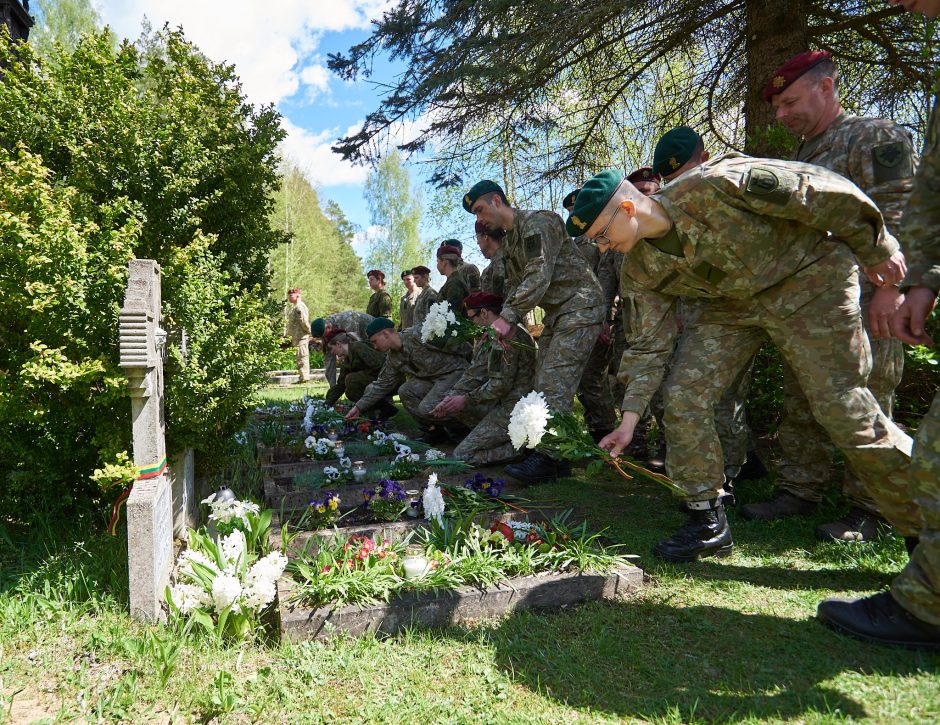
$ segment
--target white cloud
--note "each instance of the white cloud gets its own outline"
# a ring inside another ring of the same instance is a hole
[[[329,77],[322,66],[311,66],[306,59],[315,51],[324,32],[364,29],[392,3],[385,0],[273,0],[264,4],[253,0],[114,0],[100,0],[101,17],[121,36],[135,39],[140,33],[142,19],[146,16],[155,29],[167,23],[172,27],[182,26],[188,38],[212,59],[232,63],[243,82],[246,95],[254,102],[278,102],[310,87],[315,95],[327,92]]]
[[[367,258],[370,247],[374,241],[386,234],[386,227],[378,225],[370,225],[367,229],[355,232],[353,236],[352,247],[355,252],[363,259]]]
[[[282,146],[283,154],[286,159],[297,165],[311,183],[322,187],[349,184],[363,184],[368,176],[369,168],[361,166],[355,166],[331,151],[331,146],[339,135],[337,128],[328,129],[319,133],[313,133],[294,124],[286,118],[282,118],[282,125],[288,135]]]

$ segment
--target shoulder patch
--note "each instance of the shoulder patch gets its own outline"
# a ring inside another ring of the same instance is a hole
[[[490,352],[488,363],[488,368],[491,373],[501,372],[503,367],[503,350],[498,345],[494,345]]]
[[[872,159],[874,180],[876,184],[913,176],[913,160],[910,152],[901,141],[890,142],[872,148]]]
[[[524,238],[524,246],[527,259],[531,260],[536,258],[542,256],[542,249],[541,236],[538,234],[532,234]]]
[[[748,173],[745,191],[749,194],[761,197],[768,202],[778,204],[785,204],[796,187],[797,179],[795,175],[785,174],[778,170],[760,166],[753,166]]]

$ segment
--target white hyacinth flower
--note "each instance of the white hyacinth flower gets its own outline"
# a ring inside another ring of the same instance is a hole
[[[440,489],[437,484],[437,474],[432,473],[429,477],[427,486],[423,494],[423,504],[426,518],[436,520],[440,525],[442,522],[445,506],[444,500]]]
[[[216,611],[221,612],[227,607],[231,607],[233,612],[238,612],[238,600],[242,592],[242,586],[238,577],[228,574],[221,574],[215,577],[212,587],[212,598]]]

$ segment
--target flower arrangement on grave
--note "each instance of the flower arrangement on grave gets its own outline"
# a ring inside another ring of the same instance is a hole
[[[500,496],[505,485],[504,480],[500,478],[496,479],[485,476],[481,472],[477,472],[472,479],[468,479],[463,483],[464,487],[471,490],[475,493],[496,498]]]
[[[391,479],[382,479],[376,487],[363,490],[363,498],[366,506],[377,519],[384,521],[395,521],[403,514],[408,506],[408,498],[405,490],[397,480]]]
[[[304,445],[307,451],[307,455],[314,460],[327,460],[337,458],[336,449],[336,441],[333,441],[328,438],[316,438],[312,436],[308,436],[304,441]]]
[[[426,462],[432,462],[447,458],[447,455],[442,451],[432,448],[431,448],[424,452]]]
[[[272,514],[270,510],[260,511],[256,504],[239,500],[223,501],[214,494],[203,502],[210,506],[209,522],[218,530],[218,537],[213,539],[204,528],[189,533],[189,547],[179,555],[171,584],[166,590],[166,600],[173,616],[192,619],[214,636],[244,639],[252,635],[259,624],[260,615],[276,596],[277,582],[287,564],[287,557],[278,551],[268,551],[268,538]]]
[[[332,525],[339,518],[341,501],[338,493],[328,489],[320,492],[309,501],[301,520],[305,526],[312,529],[321,529]]]
[[[628,471],[642,476],[663,485],[676,493],[684,493],[669,477],[651,471],[625,458],[614,457],[595,443],[580,420],[571,412],[561,413],[550,410],[542,392],[531,392],[516,403],[511,414],[508,431],[512,443],[516,449],[539,447],[556,459],[571,461],[593,460],[588,467],[588,474],[596,472],[605,464],[610,465],[619,475],[628,480],[634,480]]]
[[[397,447],[400,441],[405,440],[405,436],[399,433],[395,433],[387,434],[377,428],[368,435],[367,439],[371,445],[377,449],[378,453],[383,454],[398,454]]]

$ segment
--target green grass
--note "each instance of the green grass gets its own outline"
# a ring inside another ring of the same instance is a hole
[[[630,484],[606,474],[533,488],[532,497],[570,501],[596,529],[607,527],[606,537],[639,556],[652,581],[640,594],[625,602],[592,604],[555,613],[526,612],[472,626],[436,631],[415,630],[394,638],[337,639],[327,643],[221,646],[191,635],[136,623],[127,614],[126,543],[101,534],[100,516],[66,522],[31,515],[21,522],[0,522],[0,721],[130,720],[309,723],[321,721],[386,722],[746,722],[795,720],[808,723],[868,719],[874,722],[935,722],[940,720],[940,656],[874,646],[839,636],[814,621],[817,601],[833,594],[856,596],[885,588],[907,559],[901,541],[891,538],[872,544],[824,544],[813,540],[813,527],[841,512],[830,503],[814,518],[773,523],[745,522],[731,511],[736,548],[732,557],[682,566],[665,565],[652,557],[652,544],[683,521],[672,499],[654,484]],[[743,485],[743,503],[768,495],[770,483]]]

